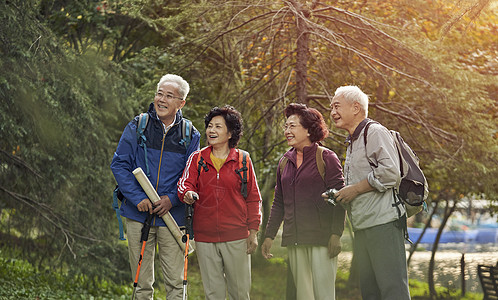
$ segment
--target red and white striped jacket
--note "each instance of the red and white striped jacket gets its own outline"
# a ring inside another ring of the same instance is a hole
[[[241,180],[236,171],[239,167],[239,150],[232,148],[225,162],[218,173],[209,157],[213,148],[209,146],[193,153],[188,160],[182,176],[178,183],[178,196],[182,202],[186,192],[191,191],[198,193],[199,198],[194,204],[193,227],[196,241],[203,242],[225,242],[243,239],[248,237],[250,229],[258,230],[261,223],[261,197],[252,163],[248,156],[247,166],[248,168],[247,199],[241,195]],[[206,172],[202,167],[199,172],[198,159],[200,154],[208,168]]]

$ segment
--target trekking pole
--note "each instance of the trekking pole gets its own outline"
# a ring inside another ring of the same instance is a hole
[[[185,250],[184,270],[183,291],[183,300],[187,300],[187,272],[188,264],[189,244],[189,240],[194,238],[194,234],[192,226],[193,221],[192,223],[193,214],[194,210],[192,205],[188,204],[186,206],[186,211],[185,215],[186,219],[186,233],[182,238],[185,243],[186,243]],[[194,196],[194,200],[198,200],[196,196]]]
[[[141,231],[141,239],[140,241],[142,244],[141,250],[138,263],[137,269],[133,286],[133,290],[132,299],[133,300],[135,299],[136,289],[138,284],[138,280],[142,262],[145,248],[147,242],[152,220],[154,214],[148,214],[145,221]]]
[[[154,203],[160,200],[160,198],[156,191],[143,171],[139,166],[133,172],[134,175],[146,194],[153,203]],[[161,217],[162,218],[167,228],[171,233],[174,237],[180,247],[183,252],[185,245],[183,241],[183,234],[180,230],[176,222],[172,216],[169,211]]]

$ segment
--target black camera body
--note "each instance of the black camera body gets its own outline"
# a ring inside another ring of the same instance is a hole
[[[324,193],[327,195],[326,202],[331,205],[335,206],[337,204],[336,201],[335,193],[336,193],[339,191],[333,188],[328,190]]]

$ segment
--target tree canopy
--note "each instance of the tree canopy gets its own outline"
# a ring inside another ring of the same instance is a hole
[[[28,255],[35,261],[53,266],[78,265],[76,272],[103,276],[104,265],[117,281],[127,275],[122,244],[117,243],[117,226],[111,206],[111,193],[115,183],[108,167],[122,130],[131,118],[145,109],[152,99],[157,81],[164,73],[177,73],[188,80],[192,88],[183,113],[203,132],[203,117],[213,105],[232,104],[244,117],[245,131],[239,147],[249,150],[254,161],[267,213],[272,197],[277,161],[287,148],[281,129],[284,118],[282,111],[290,102],[302,102],[319,109],[328,120],[330,100],[336,88],[342,85],[357,85],[370,96],[369,116],[400,132],[418,154],[428,179],[433,200],[458,199],[468,194],[496,202],[498,193],[498,80],[497,1],[370,0],[364,1],[220,1],[94,0],[60,1],[53,0],[17,1],[0,3],[2,27],[0,31],[0,98],[4,108],[0,112],[0,210],[0,233],[25,249],[40,248]],[[331,135],[324,143],[344,158],[344,132],[330,126]]]

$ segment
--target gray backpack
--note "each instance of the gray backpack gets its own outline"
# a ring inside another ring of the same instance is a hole
[[[429,190],[427,181],[419,165],[419,159],[417,155],[403,139],[398,131],[389,130],[395,142],[400,161],[401,182],[399,186],[396,190],[396,194],[405,206],[407,213],[407,218],[418,213],[423,209],[426,210],[428,204],[427,202]],[[375,121],[370,121],[365,125],[364,136],[364,142],[366,148],[368,127],[373,123],[379,123]],[[370,160],[369,162],[372,167],[376,167]]]

